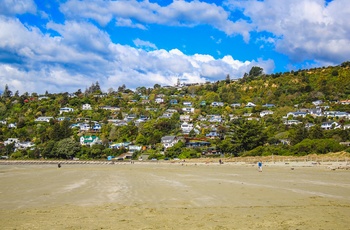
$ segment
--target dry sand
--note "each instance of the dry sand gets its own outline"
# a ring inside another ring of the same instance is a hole
[[[310,162],[288,163],[266,163],[262,172],[258,172],[255,164],[239,163],[227,163],[220,165],[216,163],[136,163],[134,164],[121,163],[112,165],[73,165],[63,164],[61,169],[54,165],[0,165],[0,229],[175,229],[350,229],[350,170],[341,169],[329,170],[343,167],[345,163],[314,164]]]

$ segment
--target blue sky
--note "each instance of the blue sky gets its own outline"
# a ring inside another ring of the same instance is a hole
[[[105,92],[125,84],[127,88],[134,89],[141,86],[152,87],[156,84],[165,85],[174,85],[179,77],[182,82],[199,82],[223,80],[228,73],[232,79],[239,78],[253,66],[261,66],[265,73],[283,72],[298,69],[339,64],[350,59],[350,24],[348,18],[350,14],[350,1],[346,0],[256,0],[190,1],[176,0],[146,1],[58,0],[3,0],[0,6],[0,91],[8,84],[11,91],[45,93],[74,92],[79,89],[84,90],[97,81]]]

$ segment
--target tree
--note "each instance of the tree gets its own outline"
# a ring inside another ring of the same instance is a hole
[[[228,73],[225,80],[226,84],[229,84],[231,82],[230,77],[230,75]]]
[[[260,146],[264,145],[267,140],[267,135],[263,131],[263,126],[259,123],[256,121],[251,121],[241,120],[234,128],[232,136],[232,140],[234,145],[236,149],[236,151],[248,151]]]
[[[74,157],[80,151],[80,147],[81,148],[79,143],[70,138],[67,138],[60,140],[55,147],[55,155],[59,158],[70,159]]]
[[[8,86],[6,83],[5,88],[2,95],[3,98],[10,98],[12,95],[12,91],[10,91]]]
[[[249,76],[254,77],[260,76],[263,72],[263,68],[257,66],[253,66],[249,72]]]
[[[296,125],[290,132],[290,140],[292,145],[294,145],[300,142],[306,138],[307,138],[308,134],[308,130],[306,129],[304,124],[299,124],[301,125]]]

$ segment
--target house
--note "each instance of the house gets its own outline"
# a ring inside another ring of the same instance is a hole
[[[329,122],[324,122],[321,124],[321,128],[327,130],[335,129],[340,128],[340,126],[337,122],[331,121],[327,121]]]
[[[74,112],[74,109],[72,108],[66,107],[62,107],[64,108],[60,108],[60,114],[67,112]]]
[[[15,128],[17,128],[17,124],[15,123],[9,123],[7,127],[10,129]]]
[[[221,115],[208,115],[207,117],[207,121],[214,123],[214,122],[217,123],[215,122],[220,123],[222,122],[222,118]]]
[[[132,143],[128,142],[122,142],[120,143],[115,143],[110,145],[109,148],[114,148],[118,149],[123,148],[128,148],[128,146]]]
[[[123,119],[127,122],[129,122],[134,120],[138,117],[134,114],[129,114]]]
[[[346,105],[349,105],[350,104],[350,100],[348,99],[346,100],[342,100],[341,99],[340,104]]]
[[[170,102],[171,105],[177,105],[178,103],[177,99],[171,99]]]
[[[134,145],[129,145],[128,148],[130,152],[142,151],[140,150],[142,150],[142,146]]]
[[[19,141],[19,139],[17,138],[8,138],[5,142],[4,140],[4,144],[5,146],[13,143],[18,143]]]
[[[119,107],[107,106],[100,106],[99,109],[109,110],[114,111],[120,111],[120,108]]]
[[[96,123],[95,123],[92,128],[93,131],[96,132],[100,132],[102,127],[100,124]]]
[[[53,119],[53,117],[39,117],[35,119],[35,122],[50,122],[51,119]]]
[[[67,120],[68,121],[71,119],[67,117],[59,117],[58,116],[57,121],[62,121]]]
[[[161,142],[163,145],[165,149],[173,146],[177,143],[178,143],[179,140],[178,139],[176,136],[165,136],[161,138]]]
[[[313,101],[312,104],[316,106],[318,106],[322,104],[324,102],[321,100],[315,100],[317,101]]]
[[[265,104],[261,107],[272,108],[276,106],[273,104]]]
[[[80,131],[89,131],[91,128],[92,127],[88,124],[86,123],[83,123],[79,124]]]
[[[252,108],[257,106],[253,103],[252,102],[248,102],[245,107],[248,108]]]
[[[297,120],[287,120],[283,122],[285,125],[296,125],[301,123],[303,123]]]
[[[199,147],[204,147],[204,146],[208,147],[212,144],[210,142],[202,141],[195,140],[191,140],[185,143],[186,147],[190,147],[194,148]]]
[[[182,108],[183,111],[187,113],[194,113],[194,110],[196,109],[187,107],[186,108]]]
[[[272,115],[273,113],[273,111],[269,110],[264,110],[260,112],[260,117],[263,117],[267,115]]]
[[[287,113],[287,117],[292,116],[293,118],[300,117],[305,118],[308,113],[306,112],[296,111],[298,112],[291,112]]]
[[[164,99],[159,97],[155,99],[155,102],[158,104],[164,103]]]
[[[242,105],[239,103],[232,103],[230,106],[234,108],[239,107]]]
[[[82,110],[91,110],[92,108],[90,104],[83,104],[82,106]]]
[[[193,130],[193,124],[185,122],[184,121],[181,125],[181,129],[183,134],[188,134],[192,131],[190,130]]]
[[[25,141],[27,142],[19,142],[15,143],[15,146],[16,150],[26,149],[31,148],[35,146],[35,144],[29,141]]]
[[[187,122],[192,120],[190,116],[191,115],[180,115],[180,121]]]
[[[98,136],[92,135],[87,135],[85,136],[81,136],[80,139],[80,144],[82,145],[91,146],[95,144],[101,144],[102,142]]]
[[[350,118],[350,114],[346,112],[334,111],[326,111],[325,113],[326,117],[330,117],[343,118]]]
[[[212,101],[211,106],[216,107],[220,107],[224,106],[224,103],[222,102],[213,102]]]
[[[168,119],[172,117],[173,113],[164,113],[163,115],[158,118],[167,118]]]
[[[207,134],[206,133],[206,137],[213,139],[216,138],[220,137],[220,134],[215,130],[213,130]]]
[[[182,103],[184,104],[183,105],[187,107],[192,107],[192,102],[186,101]]]

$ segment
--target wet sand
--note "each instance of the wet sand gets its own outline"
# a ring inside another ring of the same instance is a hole
[[[262,172],[258,172],[255,164],[243,164],[163,163],[139,163],[133,164],[95,165],[62,165],[61,169],[54,165],[0,165],[0,229],[350,229],[350,170],[333,170],[335,165],[313,165],[309,163],[277,164],[265,164]]]

